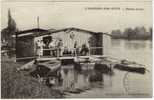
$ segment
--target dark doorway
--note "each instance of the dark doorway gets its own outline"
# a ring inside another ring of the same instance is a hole
[[[49,49],[49,44],[52,40],[52,36],[45,36],[47,37],[43,37],[43,42],[45,45],[44,49]],[[49,56],[50,54],[50,50],[43,50],[43,56]]]

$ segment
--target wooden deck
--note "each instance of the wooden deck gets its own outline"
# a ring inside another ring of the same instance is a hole
[[[86,59],[95,58],[102,57],[106,57],[102,55],[93,55],[89,56],[66,56],[58,57],[44,56],[36,59],[39,60],[58,60],[56,59],[63,60],[67,60],[72,59],[72,60],[77,58]]]
[[[28,57],[16,58],[16,61],[21,61],[30,60],[28,61],[34,60],[36,60],[34,59],[42,61],[49,60],[73,60],[77,58],[82,59],[91,59],[104,58],[108,56],[102,55],[89,55],[87,56],[69,56],[55,57],[49,56],[35,57],[37,56]]]

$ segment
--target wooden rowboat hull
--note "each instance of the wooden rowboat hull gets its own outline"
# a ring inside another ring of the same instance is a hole
[[[116,64],[114,67],[114,68],[124,71],[132,72],[141,74],[145,74],[146,70],[144,67],[133,67],[130,65],[120,64]]]

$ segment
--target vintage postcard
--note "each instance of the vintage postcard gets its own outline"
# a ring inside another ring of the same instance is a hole
[[[72,0],[74,1],[66,0],[25,0],[21,1],[17,0],[2,0],[1,3],[1,75],[1,98],[5,99],[9,98],[12,99],[16,98],[20,99],[43,98],[119,98],[152,98],[152,80],[152,34],[153,30],[152,25],[152,0],[140,0],[142,1],[124,0],[119,1],[117,0],[111,1],[99,0]]]

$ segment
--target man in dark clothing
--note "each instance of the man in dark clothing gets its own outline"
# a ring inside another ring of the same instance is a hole
[[[82,56],[83,54],[84,56],[88,54],[89,53],[89,49],[86,44],[83,44],[80,52]]]

